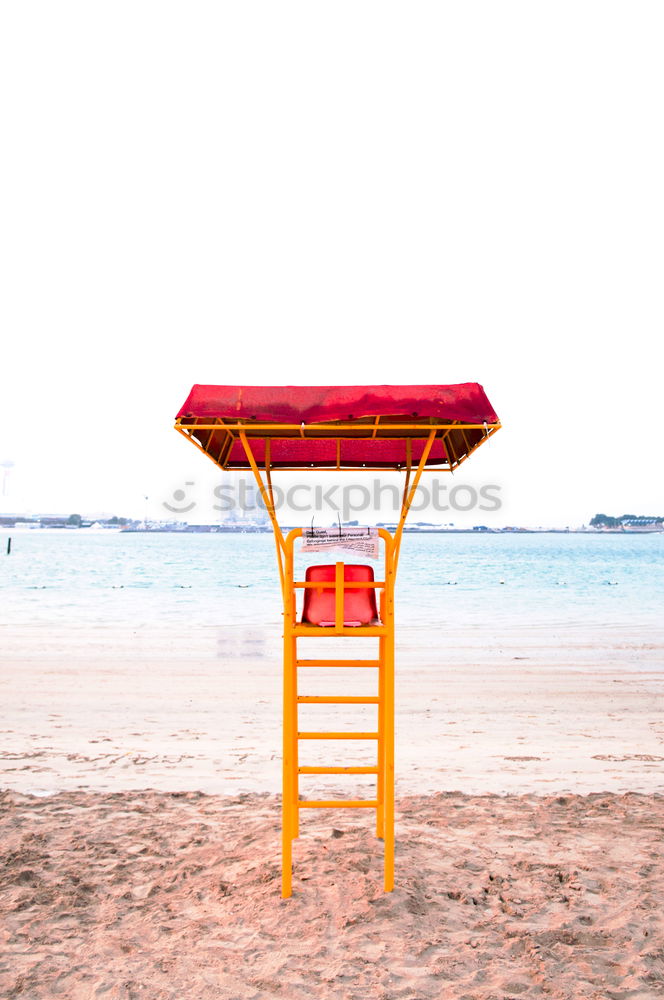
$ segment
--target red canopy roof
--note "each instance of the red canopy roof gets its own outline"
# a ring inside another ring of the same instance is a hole
[[[178,426],[223,468],[246,468],[250,467],[238,435],[241,423],[257,460],[262,465],[266,454],[265,440],[270,439],[270,460],[273,468],[339,467],[400,468],[407,464],[409,445],[412,462],[417,463],[430,431],[441,426],[426,464],[453,467],[499,426],[497,417],[482,387],[474,382],[456,385],[396,386],[230,386],[194,385],[178,414]]]
[[[482,387],[474,382],[455,385],[385,386],[232,386],[194,385],[177,417],[217,417],[226,420],[255,420],[263,422],[302,424],[306,423],[354,420],[364,417],[386,416],[431,417],[446,421],[456,420],[474,423],[496,423],[498,419]]]

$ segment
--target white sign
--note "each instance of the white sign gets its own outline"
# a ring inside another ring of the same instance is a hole
[[[303,529],[302,538],[302,552],[319,552],[337,549],[353,552],[372,559],[378,559],[379,553],[379,537],[377,527],[345,527],[333,526],[328,528],[311,528]]]

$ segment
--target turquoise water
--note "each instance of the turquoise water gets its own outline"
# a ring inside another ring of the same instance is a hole
[[[0,615],[3,624],[97,625],[279,623],[281,607],[272,535],[87,534],[80,531],[14,533],[11,556],[0,555]],[[398,580],[398,619],[411,625],[452,624],[457,628],[473,628],[490,621],[500,625],[616,626],[658,628],[664,620],[664,534],[634,535],[514,534],[405,535]],[[3,554],[6,539],[0,536]]]

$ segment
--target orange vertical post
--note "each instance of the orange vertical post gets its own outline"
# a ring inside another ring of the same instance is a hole
[[[338,629],[343,628],[344,624],[344,566],[343,562],[337,562],[335,568],[335,627]]]
[[[394,717],[395,712],[394,699],[394,605],[393,597],[395,569],[391,558],[387,563],[385,606],[385,620],[386,632],[383,642],[382,671],[384,675],[383,684],[384,750],[383,762],[384,772],[383,778],[384,800],[383,804],[384,838],[384,892],[392,891],[394,884],[394,764],[395,742]]]
[[[384,786],[385,774],[385,760],[384,756],[385,746],[385,638],[381,635],[378,640],[379,646],[378,689],[378,730],[379,734],[377,752],[377,800],[378,804],[376,812],[376,835],[379,839],[384,837],[384,806],[385,790]],[[385,590],[382,590],[380,600],[380,613],[381,621],[385,622]]]

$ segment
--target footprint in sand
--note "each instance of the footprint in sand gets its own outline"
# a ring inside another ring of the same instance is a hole
[[[593,755],[592,759],[617,762],[637,761],[654,762],[659,762],[664,761],[664,756],[659,755],[641,754],[626,754],[621,756],[608,754],[602,754],[598,755]]]

